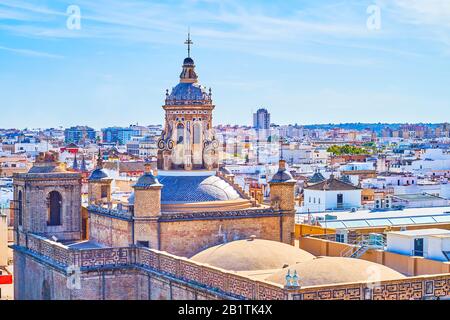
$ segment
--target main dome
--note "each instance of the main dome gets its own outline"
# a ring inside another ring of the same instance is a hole
[[[232,185],[216,175],[181,175],[175,174],[169,175],[168,172],[163,172],[158,174],[158,180],[163,185],[161,197],[161,204],[193,203],[200,202],[221,201],[238,200],[242,198]]]
[[[170,95],[167,91],[166,98],[166,105],[196,105],[211,104],[211,92],[208,93],[205,87],[200,85],[198,82],[198,77],[195,71],[195,65],[194,60],[190,57],[186,57],[183,62],[182,71],[180,75],[180,83],[173,87]]]
[[[171,92],[167,97],[166,104],[174,105],[187,104],[203,104],[207,101],[210,101],[210,98],[206,90],[206,88],[197,83],[180,83],[174,87]]]

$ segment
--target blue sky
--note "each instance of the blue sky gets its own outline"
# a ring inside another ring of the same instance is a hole
[[[272,114],[272,121],[279,124],[296,123],[300,124],[350,122],[450,122],[450,0],[319,1],[315,0],[252,1],[222,0],[142,1],[138,0],[46,1],[0,0],[0,127],[49,127],[85,124],[98,128],[115,125],[163,123],[162,111],[165,89],[176,85],[186,51],[183,44],[189,26],[194,44],[192,51],[201,83],[212,88],[216,106],[215,124],[251,124],[253,110],[265,106]],[[71,30],[66,27],[68,5],[77,5],[81,11],[81,30]],[[381,30],[367,29],[368,6],[375,4],[381,9]]]

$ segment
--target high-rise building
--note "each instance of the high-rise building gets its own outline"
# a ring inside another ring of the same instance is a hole
[[[102,134],[103,142],[106,143],[118,143],[124,145],[131,141],[133,136],[139,136],[141,131],[137,128],[133,126],[130,127],[111,127],[102,129]]]
[[[94,129],[86,126],[76,126],[74,127],[68,128],[64,130],[65,142],[66,144],[73,143],[77,144],[89,142],[94,142],[96,139],[96,133]]]
[[[253,118],[253,127],[256,129],[269,129],[270,127],[270,114],[267,109],[263,108],[259,109],[258,109],[256,113],[254,113]]]

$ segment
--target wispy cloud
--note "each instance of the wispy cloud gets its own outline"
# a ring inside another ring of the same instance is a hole
[[[396,10],[400,17],[405,22],[418,25],[427,25],[444,27],[449,28],[450,26],[450,1],[446,0],[391,0],[390,6]]]
[[[356,65],[374,64],[377,58],[338,56],[317,48],[329,45],[350,49],[366,50],[370,54],[376,52],[412,58],[419,56],[418,52],[413,52],[409,49],[397,48],[371,43],[373,39],[396,37],[395,32],[385,28],[379,34],[368,31],[365,22],[367,18],[366,7],[361,2],[345,1],[331,3],[321,3],[305,1],[306,6],[293,10],[278,11],[269,6],[252,2],[243,3],[236,0],[183,0],[176,3],[133,0],[121,1],[117,0],[75,1],[81,9],[81,30],[69,30],[64,26],[67,18],[64,4],[60,4],[57,10],[43,4],[36,5],[24,0],[2,0],[1,5],[8,10],[10,16],[22,17],[23,23],[0,24],[0,30],[25,37],[49,39],[70,39],[74,38],[103,39],[117,43],[172,44],[178,43],[188,26],[192,27],[196,37],[207,47],[219,49],[228,48],[250,54],[260,55],[291,61],[317,64]],[[450,0],[379,0],[380,5],[394,12],[398,19],[402,19],[411,23],[450,23]]]
[[[49,53],[45,52],[27,49],[9,48],[11,47],[0,46],[0,50],[7,51],[12,53],[30,57],[38,57],[45,58],[60,59],[65,57],[63,56]]]

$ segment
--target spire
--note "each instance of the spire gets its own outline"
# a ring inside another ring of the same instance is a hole
[[[75,154],[73,163],[72,168],[77,171],[78,169],[78,167],[77,154]]]
[[[184,44],[188,45],[187,46],[188,54],[188,58],[190,58],[190,52],[191,46],[193,43],[190,38],[190,29],[188,29],[188,37]]]
[[[100,148],[99,150],[97,160],[97,167],[98,169],[102,169],[103,167],[103,156]]]
[[[188,38],[185,42],[185,43],[188,47],[187,46],[188,52],[188,57],[184,59],[183,65],[183,69],[180,75],[180,82],[185,83],[196,83],[198,78],[196,73],[195,72],[195,65],[193,60],[190,56],[191,45],[193,44],[193,43],[190,38],[190,31],[188,34]]]
[[[87,172],[87,167],[84,154],[82,156],[82,160],[80,170],[83,172]]]

